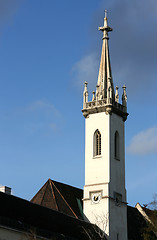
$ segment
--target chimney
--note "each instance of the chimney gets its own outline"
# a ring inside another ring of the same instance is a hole
[[[0,192],[7,193],[5,194],[11,195],[11,188],[6,186],[0,186]]]

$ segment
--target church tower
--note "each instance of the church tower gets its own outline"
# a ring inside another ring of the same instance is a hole
[[[127,109],[127,102],[126,87],[123,85],[122,104],[119,101],[118,87],[114,88],[111,69],[108,41],[109,40],[108,33],[113,30],[108,26],[107,15],[105,11],[104,26],[99,28],[103,33],[103,38],[101,58],[96,92],[93,91],[92,101],[88,101],[88,96],[87,83],[86,81],[83,96],[83,115],[85,118],[85,176],[84,197],[83,199],[85,220],[98,225],[105,233],[109,240],[127,240],[127,205],[126,200],[125,177],[125,122],[128,116]]]

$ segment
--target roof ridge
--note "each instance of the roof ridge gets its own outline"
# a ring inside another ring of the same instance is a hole
[[[45,183],[47,183],[47,185],[45,189],[45,191],[43,195],[41,201],[41,205],[43,201],[43,199],[44,197],[47,189],[49,180]]]
[[[75,213],[68,203],[67,202],[59,190],[55,185],[53,181],[51,179],[51,182],[55,188],[61,196],[64,201],[69,208],[77,219],[78,219],[77,215]]]
[[[52,181],[53,180],[49,179],[50,185],[51,190],[54,198],[57,210],[59,210],[57,203],[57,202],[54,192],[52,185]]]
[[[41,193],[41,191],[45,186],[47,184],[48,180],[47,181],[39,190],[35,195],[30,201],[33,201],[38,194],[40,191]]]
[[[49,180],[51,180],[53,182],[58,183],[62,185],[65,185],[71,188],[75,188],[79,190],[83,191],[83,189],[73,186],[72,186],[68,184],[63,183],[58,181],[53,180],[49,178]]]

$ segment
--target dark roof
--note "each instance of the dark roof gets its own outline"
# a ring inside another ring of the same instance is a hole
[[[127,206],[127,217],[128,233],[128,239],[131,240],[142,240],[144,239],[143,236],[144,229],[146,228],[146,222],[142,215],[141,214],[136,208],[129,206]]]
[[[80,219],[83,219],[83,209],[82,205],[83,191],[80,189],[49,179],[37,193],[32,199],[31,202],[34,203],[41,205],[66,214]]]
[[[83,197],[83,190],[58,182],[49,179],[32,199],[31,202],[50,208],[56,210],[56,211],[64,213],[73,217],[83,219],[82,199]],[[141,214],[136,208],[129,206],[127,206],[127,213],[128,235],[128,239],[131,240],[143,240],[143,234],[146,229],[147,225],[147,223]]]
[[[89,239],[88,234],[93,234],[91,235],[96,237],[92,239],[100,239],[99,235],[94,230],[94,225],[59,212],[22,199],[17,197],[0,192],[0,226],[8,226],[14,229],[28,231],[33,228],[39,236],[51,237],[55,235],[57,238],[55,239],[76,239],[85,240]]]
[[[152,240],[157,239],[154,232],[152,227],[150,224],[142,215],[138,210],[139,209],[129,206],[127,206],[127,215],[128,233],[128,240],[139,240],[150,239]],[[149,215],[152,211],[148,209],[145,212]],[[143,208],[144,210],[146,209],[144,208]],[[147,238],[144,237],[148,236],[147,237]]]
[[[155,209],[150,209],[146,207],[142,207],[142,208],[153,223],[156,223],[157,226],[157,210]]]
[[[55,235],[56,239],[76,239],[85,240],[90,238],[99,240],[100,238],[99,233],[95,230],[95,226],[82,220],[77,219],[83,217],[82,212],[82,202],[83,190],[64,184],[49,179],[39,191],[33,198],[30,202],[20,198],[0,192],[0,224],[2,225],[21,230],[28,231],[33,227],[35,229],[39,236],[45,236],[51,237]],[[128,240],[144,240],[143,233],[147,232],[147,222],[141,214],[136,208],[127,205],[127,207]],[[145,211],[150,218],[152,211],[146,208]]]

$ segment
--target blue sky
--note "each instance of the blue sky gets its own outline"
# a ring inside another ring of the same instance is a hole
[[[156,186],[157,176],[156,172],[157,166],[157,97],[156,93],[157,85],[156,77],[157,73],[157,6],[155,0],[134,0],[130,1],[124,0],[113,1],[105,0],[68,1],[54,0],[0,0],[0,129],[0,157],[1,165],[0,184],[10,186],[14,195],[30,200],[40,188],[49,178],[82,188],[84,184],[84,119],[81,112],[82,104],[83,82],[88,80],[89,92],[93,91],[96,85],[101,49],[102,37],[97,28],[103,24],[104,9],[108,9],[109,25],[114,29],[110,36],[110,53],[114,84],[120,87],[125,83],[127,87],[129,117],[126,123],[126,182],[129,205],[135,205],[138,201],[142,204],[151,201],[153,194],[157,192]]]

